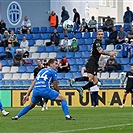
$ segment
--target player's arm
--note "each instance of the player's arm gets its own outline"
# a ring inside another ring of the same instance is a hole
[[[58,85],[58,81],[57,80],[53,82],[53,88],[57,91],[59,92],[60,89]]]

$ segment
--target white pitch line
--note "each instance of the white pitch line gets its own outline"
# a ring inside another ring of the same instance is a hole
[[[117,125],[105,126],[101,127],[87,128],[80,129],[70,130],[62,131],[48,132],[49,133],[65,133],[72,132],[85,131],[91,130],[104,129],[116,127],[129,126],[133,124],[131,123],[127,124],[121,124]]]

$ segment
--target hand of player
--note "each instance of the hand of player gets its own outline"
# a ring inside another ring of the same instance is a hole
[[[24,104],[29,100],[29,96],[25,95],[23,98],[22,103]]]

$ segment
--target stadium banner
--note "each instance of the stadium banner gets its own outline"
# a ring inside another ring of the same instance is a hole
[[[122,105],[122,101],[124,93],[124,90],[100,90],[98,96],[98,102],[99,106],[104,107],[108,106],[109,107],[113,106],[118,107],[118,106]],[[66,97],[69,106],[72,107],[80,107],[84,106],[85,107],[90,107],[91,105],[90,94],[86,89],[84,92],[84,97],[83,99],[79,97],[79,95],[77,91],[75,90],[60,90],[61,94]],[[24,90],[13,90],[12,93],[12,107],[21,107],[23,106],[22,101],[23,97],[26,93],[28,91]],[[49,107],[54,107],[61,106],[61,104],[56,102],[50,101],[49,99],[48,104]],[[131,106],[131,95],[129,95],[131,94],[127,95],[127,97],[126,101],[125,106]],[[30,94],[29,100],[24,106],[28,105],[30,101],[31,97],[31,95]]]
[[[3,107],[11,107],[11,90],[0,90],[0,100],[2,101]]]

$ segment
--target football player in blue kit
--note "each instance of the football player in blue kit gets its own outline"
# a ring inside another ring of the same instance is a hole
[[[39,71],[38,75],[37,76],[35,81],[34,79],[35,84],[33,90],[33,92],[30,104],[22,109],[16,116],[12,117],[12,120],[17,120],[22,116],[26,114],[28,112],[33,108],[35,107],[35,105],[40,102],[42,98],[46,98],[55,101],[60,101],[61,103],[62,109],[66,118],[66,120],[76,120],[69,115],[69,110],[66,99],[59,93],[59,90],[57,78],[57,74],[56,70],[58,66],[58,63],[56,59],[50,59],[48,62],[48,64],[49,68],[45,68]],[[26,102],[29,98],[29,96],[32,90],[32,86],[31,88],[29,88],[27,93],[24,97],[23,102],[24,105]],[[50,82],[53,82],[53,88],[55,89],[54,91],[51,87],[50,89]]]

